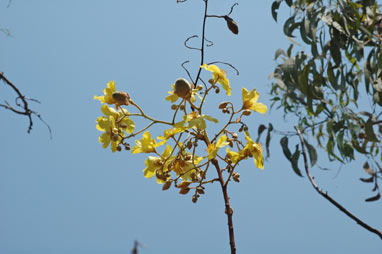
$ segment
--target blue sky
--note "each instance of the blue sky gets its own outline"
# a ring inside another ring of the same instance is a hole
[[[129,253],[136,239],[146,246],[140,253],[229,253],[227,226],[220,186],[216,183],[208,186],[206,194],[195,205],[191,201],[191,195],[181,196],[174,190],[163,192],[153,179],[143,178],[143,172],[145,155],[133,155],[129,152],[115,153],[101,148],[94,120],[100,115],[100,103],[92,99],[94,94],[100,95],[108,80],[115,80],[118,89],[127,91],[148,114],[164,119],[171,117],[170,105],[164,98],[175,79],[187,76],[179,64],[190,59],[189,69],[194,77],[199,65],[199,53],[184,48],[183,43],[188,36],[200,33],[204,2],[195,0],[180,5],[174,1],[72,1],[14,0],[7,9],[8,1],[0,0],[0,26],[11,30],[11,38],[0,33],[0,70],[28,96],[39,99],[42,103],[32,105],[51,126],[53,133],[52,141],[45,126],[35,118],[33,133],[27,134],[28,119],[0,109],[0,254],[42,254]],[[238,253],[379,253],[382,247],[381,240],[361,228],[316,194],[306,178],[299,178],[292,171],[279,146],[279,136],[274,136],[271,145],[271,156],[265,163],[265,171],[256,169],[251,160],[240,166],[241,182],[230,186]],[[223,20],[210,19],[207,25],[207,38],[215,43],[206,52],[206,61],[229,61],[241,71],[239,76],[229,69],[228,74],[233,90],[232,100],[239,104],[241,100],[241,87],[257,88],[261,95],[260,101],[270,106],[268,74],[272,72],[276,64],[273,60],[275,49],[287,47],[289,42],[282,34],[282,23],[276,24],[271,17],[270,5],[272,1],[251,1],[241,0],[231,16],[239,23],[240,34],[236,37],[228,31]],[[363,158],[348,166],[327,163],[322,153],[320,164],[333,170],[311,169],[318,183],[344,205],[375,227],[381,227],[382,202],[367,204],[362,200],[370,196],[370,187],[357,179],[365,176],[362,170]],[[273,110],[264,115],[250,115],[249,125],[255,136],[258,124],[272,122],[279,129],[290,129],[295,122],[283,120],[281,112]],[[226,14],[234,1],[210,0],[210,14]],[[215,105],[226,98],[222,92],[206,104],[211,108],[211,115],[216,114]],[[10,90],[0,85],[1,99],[11,99]],[[289,14],[284,5],[283,17]],[[154,132],[162,133],[160,128],[154,128]]]

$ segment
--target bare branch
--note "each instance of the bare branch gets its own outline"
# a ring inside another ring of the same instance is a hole
[[[302,152],[304,160],[305,170],[309,180],[311,183],[314,189],[322,196],[332,204],[349,217],[362,227],[367,230],[378,235],[382,240],[382,231],[380,231],[372,227],[364,222],[345,208],[339,203],[336,201],[319,187],[314,180],[314,178],[311,174],[309,168],[309,166],[307,156],[305,149],[305,143],[300,130],[295,126],[294,128],[295,128],[298,134],[302,148]]]
[[[13,107],[6,101],[5,100],[5,104],[0,104],[0,107],[2,107],[11,111],[17,114],[23,115],[27,116],[29,120],[29,124],[27,132],[30,133],[32,129],[33,125],[32,115],[34,115],[42,122],[46,125],[48,129],[50,134],[50,138],[52,138],[52,132],[50,127],[43,119],[40,114],[35,111],[31,110],[29,107],[28,101],[30,101],[40,103],[38,100],[26,97],[20,91],[11,81],[6,78],[2,72],[0,72],[0,80],[3,80],[5,84],[12,88],[12,89],[16,92],[17,96],[15,99],[15,103],[17,107],[21,108],[21,110],[19,110]]]

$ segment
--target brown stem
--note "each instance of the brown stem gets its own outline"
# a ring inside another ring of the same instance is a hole
[[[225,213],[227,214],[228,224],[229,234],[229,238],[231,250],[231,254],[236,254],[236,247],[234,237],[234,231],[232,215],[233,215],[233,211],[230,205],[228,193],[227,188],[227,186],[224,181],[220,167],[218,161],[214,158],[211,162],[215,167],[217,171],[219,179],[219,182],[221,186],[225,204]]]
[[[300,130],[295,126],[295,128],[300,139],[300,141],[302,148],[302,152],[304,160],[305,170],[308,177],[313,187],[317,192],[331,203],[341,211],[353,220],[362,227],[367,230],[378,235],[382,240],[382,231],[380,231],[372,227],[364,222],[345,208],[339,203],[336,201],[319,187],[314,180],[314,178],[310,173],[308,161],[305,149],[305,143]]]

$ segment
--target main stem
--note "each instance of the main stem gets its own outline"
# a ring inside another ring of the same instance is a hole
[[[229,238],[230,246],[231,250],[231,254],[236,254],[236,247],[234,237],[234,231],[232,215],[233,217],[233,211],[230,205],[228,193],[227,188],[227,186],[224,181],[220,167],[218,162],[215,158],[211,162],[215,167],[217,171],[220,185],[221,185],[223,195],[225,204],[225,212],[227,215],[228,222]]]

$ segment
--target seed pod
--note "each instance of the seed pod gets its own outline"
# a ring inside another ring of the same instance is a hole
[[[237,35],[239,31],[238,25],[233,19],[228,16],[224,16],[225,21],[226,19],[227,25],[229,29],[232,33]]]
[[[116,104],[123,105],[128,105],[130,104],[129,99],[130,101],[130,97],[128,93],[121,91],[117,91],[113,93],[112,96],[116,103]]]
[[[187,80],[183,78],[180,78],[176,80],[175,85],[174,93],[178,96],[182,98],[186,98],[190,96],[193,87]]]

